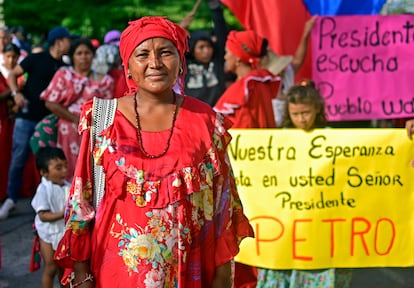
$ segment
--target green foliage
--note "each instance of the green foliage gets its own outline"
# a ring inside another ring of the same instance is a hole
[[[389,2],[383,6],[386,8],[386,14],[413,14],[414,12],[414,2],[411,0],[395,0],[391,1],[387,1]]]
[[[45,35],[50,28],[58,25],[62,25],[68,28],[72,33],[91,38],[95,38],[101,40],[107,31],[113,29],[123,30],[126,26],[129,20],[133,20],[146,15],[159,15],[166,16],[173,21],[178,23],[191,11],[196,0],[101,0],[4,0],[3,8],[6,25],[10,27],[21,25],[27,29],[32,35]],[[206,0],[205,0],[199,8],[189,29],[191,30],[200,29],[210,29],[212,25],[210,11]],[[225,18],[229,25],[233,30],[242,28],[236,19],[229,10],[225,9]]]

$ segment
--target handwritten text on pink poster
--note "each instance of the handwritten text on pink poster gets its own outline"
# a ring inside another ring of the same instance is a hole
[[[354,16],[320,17],[314,27],[312,33],[312,47],[313,77],[326,101],[326,110],[330,121],[364,120],[414,117],[414,15],[370,16]]]

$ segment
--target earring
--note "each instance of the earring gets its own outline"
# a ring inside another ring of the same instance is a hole
[[[180,67],[179,72],[179,74],[183,74],[183,69],[184,68]]]
[[[129,72],[127,75],[128,80],[129,79],[133,78],[132,77],[132,76]]]

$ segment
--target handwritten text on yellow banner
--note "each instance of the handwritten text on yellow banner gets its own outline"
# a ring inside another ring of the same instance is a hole
[[[408,266],[414,265],[414,253],[412,248],[414,244],[414,203],[413,198],[414,170],[411,165],[414,158],[414,147],[403,129],[319,129],[309,133],[295,129],[251,129],[247,130],[235,129],[231,131],[233,139],[229,147],[229,152],[240,195],[246,214],[255,230],[256,238],[243,240],[237,261],[256,266],[277,269],[311,269],[333,267]]]

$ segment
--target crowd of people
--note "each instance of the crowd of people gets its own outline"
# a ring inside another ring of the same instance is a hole
[[[220,1],[208,0],[214,25],[213,31],[189,31],[194,11],[179,25],[164,17],[152,16],[130,21],[124,31],[108,30],[101,44],[97,40],[73,35],[63,26],[54,27],[48,32],[47,48],[30,50],[27,45],[13,40],[12,31],[4,27],[0,29],[0,142],[2,149],[0,164],[0,196],[4,202],[0,209],[0,219],[8,219],[24,189],[33,195],[32,206],[36,213],[35,223],[40,239],[40,251],[45,265],[42,278],[42,287],[52,287],[56,274],[66,287],[113,287],[113,282],[121,287],[350,287],[352,273],[350,269],[300,270],[279,271],[248,266],[234,261],[242,239],[254,236],[254,231],[243,211],[226,148],[231,138],[228,128],[296,128],[308,131],[329,125],[323,99],[312,80],[306,79],[296,82],[295,75],[305,59],[308,38],[316,18],[312,17],[305,25],[303,35],[294,56],[278,56],[268,45],[268,41],[253,31],[228,31]],[[410,138],[414,132],[414,123],[407,121],[407,132]]]

